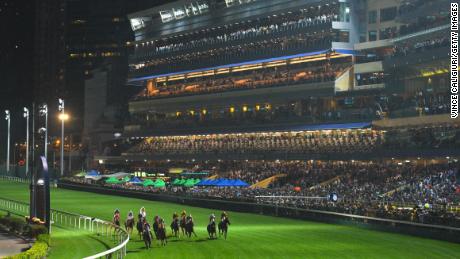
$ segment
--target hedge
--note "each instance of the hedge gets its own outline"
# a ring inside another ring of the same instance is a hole
[[[21,233],[24,231],[24,227],[26,226],[26,222],[23,220],[19,218],[7,216],[3,217],[0,217],[0,224],[5,226],[9,228],[9,230],[14,232]]]
[[[36,240],[42,242],[46,243],[49,247],[50,243],[50,235],[48,234],[42,234],[38,236]]]
[[[6,257],[6,259],[38,259],[45,258],[47,254],[49,246],[48,244],[49,242],[49,235],[38,235],[37,240],[32,247],[28,250],[22,253],[12,256]],[[42,240],[46,240],[48,242],[46,242]]]
[[[27,225],[24,230],[24,235],[31,238],[36,238],[40,235],[46,234],[48,233],[48,229],[43,225]]]
[[[42,225],[28,225],[23,219],[14,217],[8,215],[4,217],[0,217],[0,224],[6,227],[11,231],[33,238],[36,238],[36,241],[31,248],[26,251],[16,255],[7,257],[5,258],[9,259],[37,259],[46,258],[49,246],[50,240],[50,236],[46,233],[48,232],[46,227]]]

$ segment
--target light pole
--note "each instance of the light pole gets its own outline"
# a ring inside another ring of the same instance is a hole
[[[23,109],[24,113],[23,114],[24,118],[26,118],[26,176],[28,175],[29,169],[29,114],[30,116],[28,108],[24,107]]]
[[[71,167],[72,159],[72,137],[73,136],[69,135],[69,153],[68,155],[69,173],[73,172],[72,171]]]
[[[18,147],[18,143],[15,143],[14,147],[13,156],[13,165],[16,165],[17,164],[16,159],[16,155]]]
[[[44,104],[40,106],[40,111],[39,109],[40,115],[45,117],[45,123],[44,132],[45,136],[44,141],[45,142],[44,149],[44,155],[46,159],[48,154],[47,150],[48,144],[48,109],[47,104]]]
[[[7,173],[9,173],[10,163],[10,127],[11,117],[10,112],[9,110],[5,110],[5,120],[7,120],[7,150],[6,167]]]
[[[60,116],[61,122],[61,149],[60,166],[60,170],[61,176],[64,176],[64,130],[65,112],[65,105],[64,100],[60,98],[59,101],[59,111],[61,112]]]

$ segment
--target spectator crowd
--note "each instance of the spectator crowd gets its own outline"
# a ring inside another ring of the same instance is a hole
[[[454,148],[460,146],[460,127],[454,124],[425,127],[417,127],[385,130],[369,129],[328,130],[306,131],[271,132],[232,133],[226,134],[194,135],[149,137],[129,149],[126,153],[135,154],[166,155],[179,155],[190,154],[194,155],[217,154],[265,154],[269,153],[278,154],[342,154],[365,153],[385,150],[422,149]]]
[[[361,153],[370,152],[383,143],[384,139],[384,132],[367,129],[362,130],[336,130],[314,131],[286,132],[237,133],[229,134],[202,135],[182,136],[170,136],[149,138],[129,150],[128,153],[132,153],[137,154],[141,153],[160,154],[212,154],[225,153],[248,154],[259,154],[269,152],[278,152],[283,154],[292,153],[312,154],[317,153]]]
[[[443,34],[436,37],[430,37],[429,39],[412,41],[406,41],[402,44],[398,45],[395,45],[393,52],[393,56],[399,57],[400,56],[406,56],[413,53],[419,53],[442,47],[446,47],[450,46],[449,38]]]
[[[304,32],[297,34],[292,34],[280,37],[272,37],[259,41],[248,42],[235,45],[231,45],[214,48],[210,48],[202,51],[190,52],[174,55],[166,55],[165,57],[153,58],[146,56],[138,57],[143,61],[137,61],[140,63],[131,66],[133,75],[141,75],[147,72],[152,73],[158,73],[184,70],[197,68],[197,63],[202,68],[251,60],[255,60],[265,58],[270,58],[274,56],[283,56],[291,54],[296,54],[322,50],[329,48],[333,38],[332,32],[328,30],[326,31],[312,33],[308,32]]]
[[[295,66],[285,66],[233,73],[220,76],[215,76],[203,78],[192,78],[184,80],[173,81],[161,84],[159,82],[155,90],[149,91],[145,88],[135,99],[148,98],[153,98],[177,96],[221,92],[235,90],[292,85],[297,84],[316,83],[332,81],[345,70],[344,69],[351,65],[341,58],[340,62],[331,62],[326,60],[319,62],[310,62]]]
[[[129,184],[104,184],[105,187],[145,192],[166,193],[172,195],[182,195],[203,198],[234,200],[287,207],[324,210],[360,215],[373,216],[424,223],[456,226],[460,228],[460,218],[455,209],[460,209],[460,187],[457,183],[457,175],[459,163],[455,161],[428,164],[424,161],[416,160],[396,161],[392,160],[382,161],[279,161],[257,161],[228,161],[193,163],[195,170],[201,170],[207,169],[218,178],[241,179],[251,184],[255,184],[272,176],[278,177],[267,186],[258,186],[254,188],[197,186],[190,188],[170,185],[161,189]],[[333,202],[326,198],[330,193],[336,193],[339,201]],[[71,181],[83,183],[83,181],[73,177]]]
[[[286,32],[295,33],[295,31],[331,22],[338,19],[338,15],[334,13],[333,8],[322,7],[314,6],[314,7],[284,14],[285,13],[265,18],[260,18],[255,21],[251,22],[226,25],[211,29],[193,32],[183,36],[167,38],[153,42],[147,42],[138,44],[136,48],[136,54],[140,57],[152,57],[165,54],[170,54],[175,52],[195,50],[202,47],[209,48],[214,45],[225,44],[230,42],[244,40],[268,35],[273,38],[276,34],[281,34]]]

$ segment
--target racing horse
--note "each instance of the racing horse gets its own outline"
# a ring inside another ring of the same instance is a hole
[[[230,221],[229,221],[228,217],[225,216],[221,218],[221,220],[218,225],[219,232],[219,236],[222,235],[224,235],[225,240],[227,238],[228,226],[230,225]]]
[[[128,214],[128,216],[125,222],[125,228],[127,232],[131,235],[134,228],[135,222],[134,217],[132,212],[130,211]]]
[[[195,237],[197,237],[196,233],[194,231],[194,224],[192,216],[190,216],[192,215],[188,216],[186,222],[185,231],[186,235],[190,238],[193,233]]]
[[[160,218],[159,220],[159,224],[158,229],[157,238],[160,242],[160,246],[161,245],[165,246],[167,243],[167,241],[166,228],[164,220]]]
[[[160,222],[160,218],[159,216],[155,216],[154,219],[153,225],[152,226],[154,235],[155,233],[155,237],[158,241],[159,239],[160,241],[158,233],[159,229]]]
[[[139,218],[137,224],[136,223],[136,228],[138,232],[139,238],[142,239],[143,237],[143,221],[142,217],[143,218],[141,214],[139,214]]]
[[[153,237],[152,233],[151,232],[150,225],[145,219],[143,225],[143,229],[142,233],[143,239],[147,249],[151,248],[152,245],[151,245]]]
[[[185,213],[184,215],[184,211],[181,216],[180,223],[180,228],[182,232],[182,235],[184,236],[186,235],[185,231],[186,233],[186,228],[187,218]]]
[[[215,221],[211,221],[207,226],[207,231],[210,239],[214,239],[217,238],[216,229],[216,225]]]
[[[179,219],[177,215],[175,215],[177,214],[173,215],[173,220],[170,227],[171,227],[172,232],[175,237],[177,238],[179,234]]]

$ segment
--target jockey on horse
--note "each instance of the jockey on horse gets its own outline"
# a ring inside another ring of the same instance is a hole
[[[125,222],[125,228],[130,235],[131,235],[135,224],[134,216],[132,211],[129,211],[127,218]]]
[[[225,217],[228,217],[227,213],[224,211],[221,213],[221,218],[219,219],[221,219],[218,225],[219,237],[222,233],[222,222]]]
[[[140,238],[142,239],[143,228],[143,224],[144,220],[142,214],[139,214],[138,217],[138,221],[136,225],[136,228],[138,232]]]
[[[152,236],[150,224],[148,223],[146,219],[143,219],[143,224],[142,231],[143,239],[147,248],[147,249],[151,248],[151,244],[153,236]]]
[[[161,217],[159,220],[158,235],[158,237],[157,237],[159,240],[161,245],[165,246],[167,243],[166,228],[164,220]]]
[[[217,238],[216,233],[216,227],[215,218],[216,218],[214,214],[211,214],[209,220],[209,222],[207,228],[208,234],[210,239]]]
[[[174,235],[177,239],[179,231],[179,217],[177,213],[175,212],[173,215],[171,226],[171,229],[174,234]]]
[[[225,239],[227,238],[228,227],[230,224],[230,222],[228,216],[226,212],[223,212],[221,215],[221,221],[220,221],[218,226],[219,230],[219,235],[223,234]]]
[[[118,226],[120,226],[120,213],[118,209],[116,209],[114,213],[113,219],[113,223]]]
[[[187,236],[190,238],[192,234],[193,233],[195,237],[197,237],[196,233],[194,231],[194,223],[192,215],[191,214],[187,217],[186,218],[186,228],[185,226]]]
[[[183,236],[185,236],[186,225],[187,219],[186,211],[184,209],[182,213],[181,212],[180,226]]]
[[[142,219],[146,219],[147,217],[147,215],[145,207],[141,207],[140,212],[139,210],[139,215],[143,216],[142,217]]]
[[[153,231],[155,235],[155,237],[158,241],[159,240],[158,233],[159,227],[160,221],[159,223],[160,218],[159,216],[155,216],[154,219],[152,227],[153,227]]]

